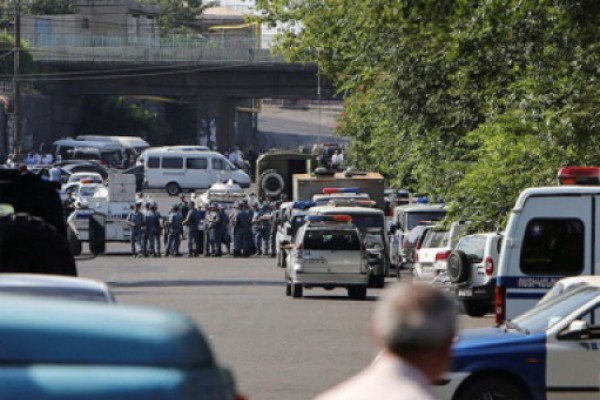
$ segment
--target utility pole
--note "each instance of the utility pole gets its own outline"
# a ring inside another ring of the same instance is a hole
[[[13,54],[14,60],[13,83],[13,100],[14,104],[13,111],[13,135],[14,157],[15,161],[21,161],[22,152],[21,145],[21,117],[20,119],[21,109],[20,72],[20,61],[21,39],[20,8],[20,0],[14,0],[14,45]]]

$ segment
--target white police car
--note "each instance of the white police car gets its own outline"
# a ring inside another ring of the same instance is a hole
[[[600,282],[592,282],[566,290],[554,298],[540,304],[511,321],[506,322],[494,328],[466,330],[460,333],[453,347],[453,365],[450,372],[444,375],[434,387],[438,398],[457,400],[529,399],[542,400],[591,400],[600,398]]]
[[[290,247],[285,273],[286,295],[296,298],[302,297],[303,288],[321,287],[330,290],[339,287],[347,288],[349,297],[364,300],[366,297],[370,274],[364,259],[363,246],[358,228],[351,223],[352,217],[348,215],[311,215],[306,217],[307,221],[297,232],[294,242]]]

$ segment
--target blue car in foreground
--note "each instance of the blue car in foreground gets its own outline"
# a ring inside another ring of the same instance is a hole
[[[230,400],[237,399],[231,373],[217,364],[208,343],[202,333],[188,317],[177,313],[137,307],[128,307],[77,301],[2,295],[0,301],[0,399],[17,399],[54,400],[155,399],[184,400],[191,399]]]
[[[434,387],[438,398],[451,400],[523,400],[527,399],[544,400],[600,400],[600,283],[591,282],[565,291],[556,297],[540,304],[512,321],[508,321],[497,327],[461,331],[453,347],[454,359],[451,371],[444,375]]]

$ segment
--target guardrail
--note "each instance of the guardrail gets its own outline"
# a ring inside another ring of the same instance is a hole
[[[273,37],[261,37],[260,42],[250,36],[217,34],[205,35],[177,35],[160,38],[152,36],[140,37],[100,36],[84,35],[32,35],[23,37],[36,61],[68,62],[137,62],[141,63],[168,62],[285,62],[282,57],[272,55],[269,48],[261,48],[261,43],[271,44]]]

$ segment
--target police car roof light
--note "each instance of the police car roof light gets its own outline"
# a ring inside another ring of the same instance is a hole
[[[317,206],[317,203],[313,201],[297,201],[292,204],[292,208],[297,209],[306,209]]]
[[[600,185],[600,167],[588,166],[571,166],[569,167],[564,167],[559,169],[558,176],[559,183],[562,185]]]
[[[421,196],[416,199],[416,203],[419,204],[428,204],[429,202],[429,198],[426,196]]]
[[[348,193],[359,193],[359,188],[357,187],[350,187],[346,188],[323,188],[322,192],[324,193],[322,194],[327,194]]]
[[[307,221],[312,222],[351,222],[353,218],[349,215],[311,215],[306,217]]]

